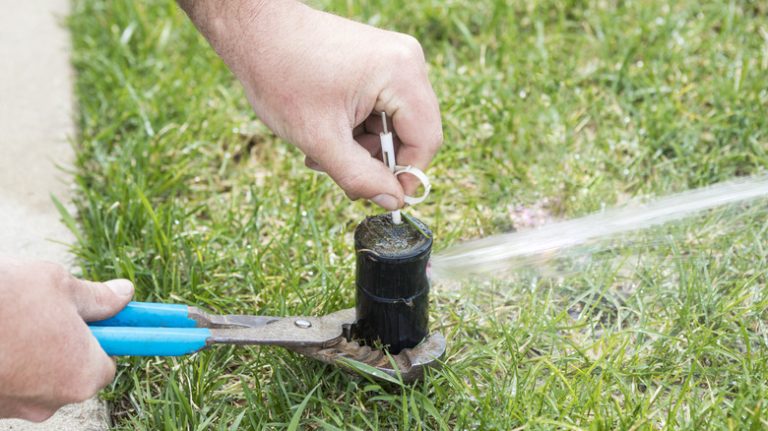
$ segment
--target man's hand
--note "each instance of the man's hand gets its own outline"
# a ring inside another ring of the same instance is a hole
[[[76,279],[60,266],[45,262],[26,262],[0,258],[0,417],[12,417],[41,422],[49,417],[61,406],[90,398],[115,377],[115,363],[105,353],[92,335],[85,322],[107,318],[117,313],[129,302],[133,294],[133,285],[127,280],[112,280],[105,283],[90,282]]]
[[[403,187],[381,161],[378,135],[382,128],[379,112],[386,112],[392,120],[396,137],[396,158],[399,165],[411,165],[425,170],[442,142],[442,129],[438,102],[428,79],[421,45],[412,37],[375,28],[312,9],[294,0],[237,0],[222,2],[207,0],[179,0],[188,15],[243,84],[248,98],[256,113],[275,133],[294,144],[305,153],[307,166],[327,172],[351,199],[366,198],[389,210],[402,207],[404,191],[411,195],[420,183],[412,177],[401,175]]]

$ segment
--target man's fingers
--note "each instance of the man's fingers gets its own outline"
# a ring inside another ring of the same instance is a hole
[[[51,407],[28,402],[12,403],[6,403],[4,405],[0,405],[0,418],[17,418],[22,419],[36,423],[44,422],[55,414],[59,407]],[[1,402],[5,402],[5,400],[0,400]]]
[[[371,157],[377,160],[381,160],[381,143],[379,134],[363,133],[355,136],[355,141],[369,153]],[[421,183],[418,179],[410,175],[401,175],[396,178],[400,183],[405,193],[411,195],[420,187]],[[305,159],[305,165],[309,168],[319,172],[325,172],[322,166],[313,159],[307,156]],[[401,145],[399,140],[396,136],[394,140],[396,149]]]
[[[423,170],[427,168],[435,154],[442,144],[443,140],[442,127],[437,100],[432,90],[429,88],[422,91],[420,96],[416,94],[410,95],[401,108],[396,111],[393,118],[395,130],[402,144],[397,153],[398,164],[411,165]]]
[[[381,155],[381,140],[379,135],[375,134],[365,133],[355,137],[356,142],[367,150],[370,156],[378,160],[382,160]]]
[[[425,67],[419,66],[417,61],[413,67],[403,67],[401,74],[394,77],[390,87],[380,93],[374,110],[387,112],[392,120],[393,129],[401,144],[395,147],[397,164],[405,166],[410,165],[425,171],[444,140],[438,100],[429,82]],[[416,192],[419,181],[406,175],[401,175],[405,192],[410,195]],[[375,132],[384,128],[370,115],[364,123],[368,132]],[[413,47],[415,57],[421,58],[421,48],[416,43]]]
[[[104,282],[94,282],[76,279],[72,279],[70,285],[70,289],[79,314],[86,321],[101,320],[113,316],[123,309],[133,296],[134,290],[133,284],[129,280],[121,279],[117,279]]]
[[[104,387],[113,381],[116,373],[116,366],[115,361],[106,354],[95,337],[91,335],[90,356],[93,363],[92,374],[86,378],[90,378],[90,383],[89,388],[84,399],[88,399],[98,393]]]
[[[443,142],[442,126],[438,101],[430,85],[424,72],[422,85],[413,85],[418,90],[409,92],[402,90],[396,100],[396,110],[393,115],[393,121],[394,129],[401,143],[396,154],[398,165],[412,165],[422,170],[426,169]]]
[[[430,125],[424,124],[422,130],[417,129],[419,126],[413,117],[402,116],[405,120],[400,122],[400,126],[396,126],[401,145],[396,149],[396,159],[399,165],[411,165],[425,171],[439,148],[442,144],[443,137],[439,118]],[[404,188],[406,194],[413,195],[421,182],[409,175],[400,175],[399,178]],[[397,119],[394,123],[398,124]]]
[[[55,319],[60,321],[57,342],[61,343],[56,354],[60,356],[57,360],[57,369],[52,373],[50,393],[41,401],[54,410],[65,404],[79,402],[91,398],[114,379],[116,369],[114,361],[106,354],[95,337],[86,324],[74,310],[69,309]]]
[[[305,166],[313,170],[320,172],[324,172],[321,166],[315,161],[311,158],[307,156],[305,156]]]
[[[62,388],[58,398],[66,403],[72,403],[84,401],[94,396],[104,387],[113,381],[116,371],[115,361],[106,354],[97,340],[81,321],[83,333],[78,336],[82,337],[82,343],[87,347],[76,352],[79,357],[77,368],[68,370],[71,379],[70,384]]]
[[[353,137],[355,141],[369,152],[370,156],[381,160],[381,151],[380,136],[377,134],[372,134],[364,132],[361,132]],[[309,156],[305,156],[305,166],[316,171],[324,172],[324,170],[320,164]]]
[[[365,198],[390,211],[403,207],[403,189],[392,173],[385,166],[381,161],[372,157],[368,150],[349,135],[345,136],[333,136],[329,135],[325,138],[321,138],[316,153],[308,155],[321,166],[322,170],[329,174],[351,199]]]
[[[381,151],[380,136],[377,134],[364,134],[356,137],[357,142],[367,150],[368,150],[372,157],[376,158],[378,160],[382,160]],[[405,174],[397,176],[397,177],[406,195],[415,195],[421,183],[418,179],[411,175]],[[398,137],[394,136],[394,142],[395,148],[400,148],[402,145]],[[399,158],[396,158],[397,164],[400,165],[404,165]]]
[[[377,135],[383,132],[383,124],[382,119],[380,113],[374,112],[366,118],[366,119],[363,123],[365,131],[368,133],[375,134]],[[387,116],[387,131],[394,131],[394,127],[391,116]]]

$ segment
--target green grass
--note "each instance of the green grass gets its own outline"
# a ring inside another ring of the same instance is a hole
[[[370,382],[277,348],[216,348],[185,358],[120,358],[116,382],[106,390],[118,429],[547,429],[765,429],[768,392],[768,308],[765,206],[714,213],[656,232],[669,235],[637,250],[607,252],[575,273],[558,277],[523,275],[503,281],[472,280],[455,289],[435,285],[432,303],[432,328],[444,332],[449,342],[445,368],[431,371],[423,383],[403,387]],[[327,0],[315,4],[338,14],[411,34],[422,40],[443,113],[446,142],[429,172],[434,184],[432,197],[409,212],[425,221],[435,233],[437,251],[457,241],[510,230],[510,209],[547,199],[558,218],[580,215],[639,196],[665,194],[761,171],[768,163],[768,5],[764,2],[633,2],[548,0],[535,2],[402,0],[358,2]],[[305,169],[298,151],[277,139],[256,119],[229,72],[172,2],[76,0],[71,19],[79,105],[77,163],[79,243],[75,247],[85,276],[95,278],[128,277],[137,283],[136,299],[195,304],[220,313],[323,314],[354,305],[352,232],[357,222],[378,210],[365,202],[350,203],[328,178]],[[640,253],[640,264],[628,266],[620,257]]]

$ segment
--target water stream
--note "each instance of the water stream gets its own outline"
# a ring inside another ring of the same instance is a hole
[[[637,231],[688,218],[719,207],[753,201],[760,198],[768,197],[768,175],[733,180],[656,199],[641,205],[628,205],[595,213],[579,218],[547,224],[535,229],[497,235],[456,245],[432,257],[432,270],[434,279],[462,278],[471,275],[505,272],[528,267],[535,267],[569,250]]]

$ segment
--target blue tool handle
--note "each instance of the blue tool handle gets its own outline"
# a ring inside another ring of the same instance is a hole
[[[188,306],[181,304],[173,304],[142,302],[130,302],[123,310],[113,317],[103,320],[89,323],[89,326],[135,327],[157,327],[180,328],[193,328],[197,326],[197,322],[189,317],[188,312]]]
[[[206,347],[206,343],[211,334],[209,328],[167,328],[125,327],[93,326],[90,329],[106,353],[111,356],[178,356],[193,353]]]

